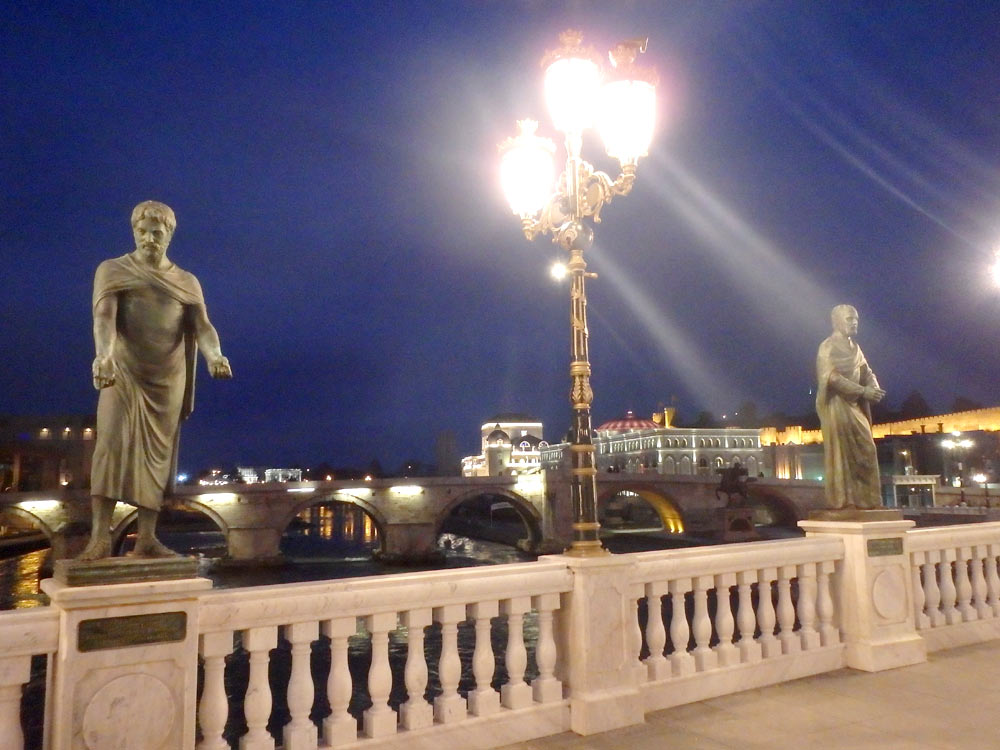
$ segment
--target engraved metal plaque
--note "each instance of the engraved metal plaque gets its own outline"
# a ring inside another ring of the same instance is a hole
[[[187,613],[182,611],[169,612],[84,620],[78,624],[78,651],[85,652],[151,644],[181,641],[186,637]]]
[[[868,557],[890,556],[903,554],[903,539],[899,537],[891,538],[875,538],[867,540],[867,553]]]

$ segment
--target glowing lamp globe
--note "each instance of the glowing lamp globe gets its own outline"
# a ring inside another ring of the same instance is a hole
[[[659,78],[654,70],[638,67],[635,62],[638,54],[646,49],[646,40],[641,38],[619,43],[609,54],[612,70],[608,80],[601,89],[598,128],[608,154],[623,164],[635,165],[639,158],[647,155],[654,131],[656,116],[656,88]]]
[[[546,69],[544,79],[544,93],[547,106],[555,128],[562,133],[577,134],[594,125],[602,74],[597,54],[593,49],[582,47],[582,33],[571,30],[560,34],[560,48],[547,54],[542,63]]]
[[[636,80],[615,80],[605,84],[602,89],[598,129],[608,154],[623,164],[635,164],[640,157],[646,156],[653,136],[656,117],[656,98],[655,87],[648,82]]]
[[[518,121],[520,133],[501,144],[500,179],[503,192],[514,214],[523,217],[535,215],[543,208],[551,196],[555,184],[554,144],[551,140],[537,136],[535,132],[538,123],[531,120]]]

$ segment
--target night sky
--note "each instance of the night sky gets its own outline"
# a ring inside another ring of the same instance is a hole
[[[179,221],[168,256],[198,276],[236,379],[212,382],[201,363],[195,413],[182,429],[182,471],[214,464],[365,465],[375,457],[388,469],[410,458],[433,462],[436,434],[453,431],[461,454],[478,451],[479,425],[497,411],[529,412],[544,420],[547,440],[558,440],[568,427],[569,290],[547,275],[559,252],[546,236],[527,243],[499,191],[497,146],[525,115],[541,120],[540,133],[558,140],[542,103],[540,59],[564,28],[577,27],[602,51],[621,39],[649,35],[644,63],[660,70],[660,123],[632,195],[607,205],[588,262],[601,277],[588,285],[595,424],[633,410],[645,416],[670,399],[688,419],[704,408],[721,415],[752,399],[761,411],[810,412],[816,347],[829,332],[829,309],[838,302],[854,303],[861,313],[860,343],[894,406],[916,389],[938,410],[960,395],[996,406],[1000,293],[987,274],[1000,234],[1000,8],[992,2],[438,2],[126,3],[7,3],[0,24],[0,332],[0,414],[93,413],[91,287],[97,263],[133,249],[128,215],[139,200],[159,199],[174,207]],[[595,135],[585,138],[584,155],[605,171],[615,170]]]

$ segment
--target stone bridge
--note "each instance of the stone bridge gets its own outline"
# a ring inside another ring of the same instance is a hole
[[[279,557],[280,540],[294,518],[309,507],[330,501],[357,505],[372,518],[380,541],[379,557],[387,560],[410,561],[425,559],[434,553],[442,524],[459,504],[487,494],[506,498],[525,524],[528,549],[552,551],[568,544],[571,535],[572,513],[570,478],[558,472],[549,472],[538,475],[473,478],[446,477],[272,484],[179,487],[167,506],[200,512],[212,520],[225,537],[228,557],[234,560],[258,560]],[[709,534],[717,530],[716,510],[725,504],[714,494],[718,481],[715,477],[648,474],[603,474],[598,477],[599,507],[621,492],[634,492],[653,506],[669,529],[673,523],[694,534]],[[14,518],[47,534],[56,558],[72,556],[81,549],[89,532],[90,502],[85,490],[0,494],[0,517]],[[750,485],[751,499],[789,528],[822,503],[822,484],[816,481],[760,479]],[[117,544],[136,517],[136,508],[119,503],[113,517],[113,540]]]

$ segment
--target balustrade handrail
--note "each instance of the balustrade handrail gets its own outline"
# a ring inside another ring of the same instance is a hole
[[[808,538],[734,544],[711,548],[702,547],[689,549],[645,552],[635,554],[636,566],[632,574],[632,582],[639,583],[656,579],[689,577],[700,575],[715,575],[740,572],[748,570],[840,560],[844,558],[844,545],[840,538]]]
[[[284,584],[207,592],[200,597],[199,632],[204,633],[315,621],[333,617],[365,616],[431,606],[435,607],[500,599],[513,596],[533,596],[571,591],[573,584],[572,574],[562,562],[538,561],[458,570],[406,573],[390,576],[369,576],[329,582]]]
[[[1000,522],[985,522],[972,524],[912,529],[907,532],[907,544],[909,551],[916,552],[934,550],[950,547],[994,543],[1000,538]]]
[[[59,633],[59,612],[50,608],[39,608],[27,610],[4,612],[0,620],[0,658],[35,655],[56,652],[58,647]]]

